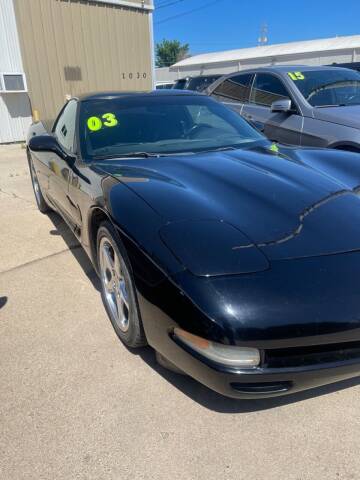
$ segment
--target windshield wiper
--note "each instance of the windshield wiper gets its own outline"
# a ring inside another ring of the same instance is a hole
[[[113,159],[132,158],[157,158],[165,155],[160,153],[142,152],[130,152],[132,153],[120,154],[116,154],[97,156],[93,157],[94,160],[102,160]]]
[[[219,147],[211,149],[205,150],[203,150],[196,153],[199,153],[201,154],[206,153],[221,151],[224,151],[237,150],[238,148],[234,146],[225,146],[223,147]]]
[[[341,103],[343,104],[339,104],[323,105],[317,105],[316,108],[322,108],[337,107],[341,107],[348,106],[347,104]]]
[[[232,151],[242,149],[247,146],[251,144],[255,143],[258,141],[253,141],[249,142],[245,141],[238,144],[230,145],[221,147],[217,147],[212,149],[205,150],[197,152],[198,153],[202,154],[203,153],[208,153],[222,151]]]
[[[161,155],[160,153],[156,153],[150,152],[141,151],[139,152],[133,152],[125,154],[122,154],[118,157],[121,158],[133,158],[131,157],[137,158],[137,157],[141,158],[145,158],[160,157]]]

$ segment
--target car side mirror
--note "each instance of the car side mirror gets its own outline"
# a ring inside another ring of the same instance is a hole
[[[288,113],[294,110],[292,108],[292,103],[291,99],[287,98],[286,98],[274,101],[271,105],[271,112],[277,112]]]
[[[45,134],[43,135],[35,135],[29,140],[28,145],[30,150],[36,152],[53,152],[66,161],[73,164],[74,157],[66,153],[62,148],[55,137],[49,134]]]
[[[45,134],[43,135],[36,135],[31,138],[28,143],[30,150],[37,152],[50,152],[59,153],[61,148],[55,137],[53,135]]]

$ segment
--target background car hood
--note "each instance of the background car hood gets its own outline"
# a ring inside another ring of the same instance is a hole
[[[355,105],[353,106],[336,107],[314,108],[313,110],[314,118],[321,120],[330,122],[346,126],[355,128],[360,129],[360,105]]]
[[[278,154],[262,148],[255,150],[240,150],[144,159],[108,160],[97,164],[98,168],[115,177],[142,197],[163,219],[164,224],[186,220],[222,220],[238,229],[271,260],[317,256],[351,251],[360,249],[360,199],[357,194],[357,189],[360,184],[360,155],[354,153],[315,149],[281,148]],[[249,245],[241,244],[233,248],[248,248]]]

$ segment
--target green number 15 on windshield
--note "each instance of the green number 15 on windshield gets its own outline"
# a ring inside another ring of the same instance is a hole
[[[304,74],[301,72],[300,72],[296,71],[298,72],[288,72],[289,77],[294,81],[300,80],[304,80],[305,78]]]

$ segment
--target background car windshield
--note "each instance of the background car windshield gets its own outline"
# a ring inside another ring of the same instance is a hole
[[[187,85],[188,79],[184,78],[186,79],[180,79],[176,81],[173,87],[175,89],[181,90],[185,89],[186,85]]]
[[[322,70],[315,70],[300,72],[289,72],[290,77],[296,85],[305,98],[312,106],[316,107],[352,105],[360,104],[360,75],[357,71],[341,69],[326,69]]]
[[[143,96],[138,96],[100,100],[89,100],[81,103],[79,122],[80,128],[80,140],[83,158],[91,160],[96,157],[119,156],[139,152],[164,154],[197,152],[230,147],[240,148],[257,141],[266,141],[263,136],[248,124],[236,113],[207,97],[174,95],[164,96]]]
[[[200,92],[204,91],[205,89],[213,83],[219,78],[219,75],[212,75],[214,76],[209,76],[197,77],[193,78],[188,82],[187,89]]]

